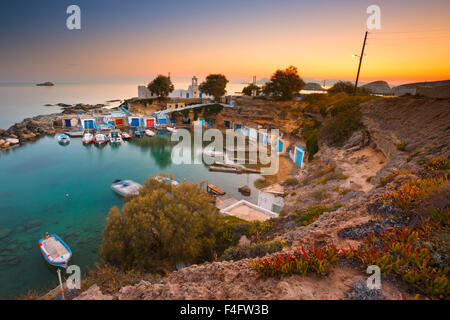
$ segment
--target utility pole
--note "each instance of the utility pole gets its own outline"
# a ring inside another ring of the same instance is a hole
[[[362,61],[364,54],[365,47],[368,33],[366,30],[364,40],[362,48],[362,51],[360,57],[358,70],[355,85],[354,90],[354,94],[356,94],[358,82],[360,73],[360,69],[361,67]]]

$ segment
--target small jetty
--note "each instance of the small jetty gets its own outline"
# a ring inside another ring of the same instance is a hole
[[[246,173],[254,173],[258,174],[262,172],[258,169],[254,169],[246,168],[246,167],[233,164],[227,164],[220,162],[214,162],[214,164],[210,166],[209,167],[209,171],[224,172],[235,173],[239,174]]]
[[[227,193],[218,187],[212,184],[208,184],[207,187],[207,192],[217,195],[224,195]]]

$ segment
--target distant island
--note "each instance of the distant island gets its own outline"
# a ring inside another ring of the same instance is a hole
[[[54,86],[54,83],[50,82],[42,82],[44,83],[39,83],[35,85],[37,86]]]

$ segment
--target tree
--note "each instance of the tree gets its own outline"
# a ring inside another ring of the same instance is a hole
[[[213,96],[216,101],[219,101],[222,96],[226,93],[225,89],[228,82],[229,82],[225,76],[221,74],[211,74],[207,76],[205,81],[200,84],[199,88],[200,92],[201,92],[207,95]]]
[[[344,92],[350,95],[354,93],[354,84],[348,81],[340,81],[336,83],[332,86],[332,87],[328,89],[328,93],[332,95],[340,92]],[[365,94],[370,94],[370,89],[361,87],[358,87],[356,93],[364,95]]]
[[[220,214],[212,203],[210,195],[204,191],[203,185],[184,182],[177,186],[150,178],[140,190],[139,196],[130,199],[124,206],[121,213],[117,207],[113,207],[108,215],[99,254],[103,262],[116,265],[125,270],[133,268],[138,270],[153,271],[166,270],[174,267],[178,263],[197,263],[213,258],[216,236],[221,230]]]
[[[261,92],[262,91],[260,87],[252,83],[243,88],[242,93],[247,96],[252,96],[253,91],[255,91],[258,96]]]
[[[270,82],[266,83],[263,89],[264,94],[273,96],[278,98],[282,100],[292,100],[296,94],[297,94],[305,87],[305,83],[299,75],[296,67],[291,66],[283,70],[277,70],[271,77]]]
[[[169,77],[162,75],[158,75],[153,81],[148,84],[148,89],[155,94],[161,99],[168,97],[171,92],[174,91],[174,86],[171,81]]]

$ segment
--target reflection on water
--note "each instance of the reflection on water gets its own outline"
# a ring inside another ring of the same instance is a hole
[[[257,192],[253,187],[253,182],[260,176],[256,175],[210,172],[204,164],[187,164],[175,165],[171,160],[171,152],[176,143],[170,141],[170,136],[163,133],[151,138],[145,137],[125,142],[118,146],[108,144],[98,147],[94,145],[84,146],[79,138],[73,138],[67,146],[60,146],[54,137],[46,137],[0,154],[0,226],[0,298],[12,298],[31,289],[43,289],[57,284],[57,274],[53,271],[49,270],[39,251],[38,240],[46,231],[60,235],[73,251],[73,264],[79,265],[84,272],[98,260],[97,253],[106,217],[111,206],[122,206],[123,202],[110,188],[111,182],[118,178],[134,180],[141,183],[147,180],[148,176],[160,173],[173,174],[177,181],[204,182],[215,184],[237,199],[247,199],[253,202],[257,201]],[[252,189],[251,197],[244,197],[236,189],[243,185],[249,185]]]

